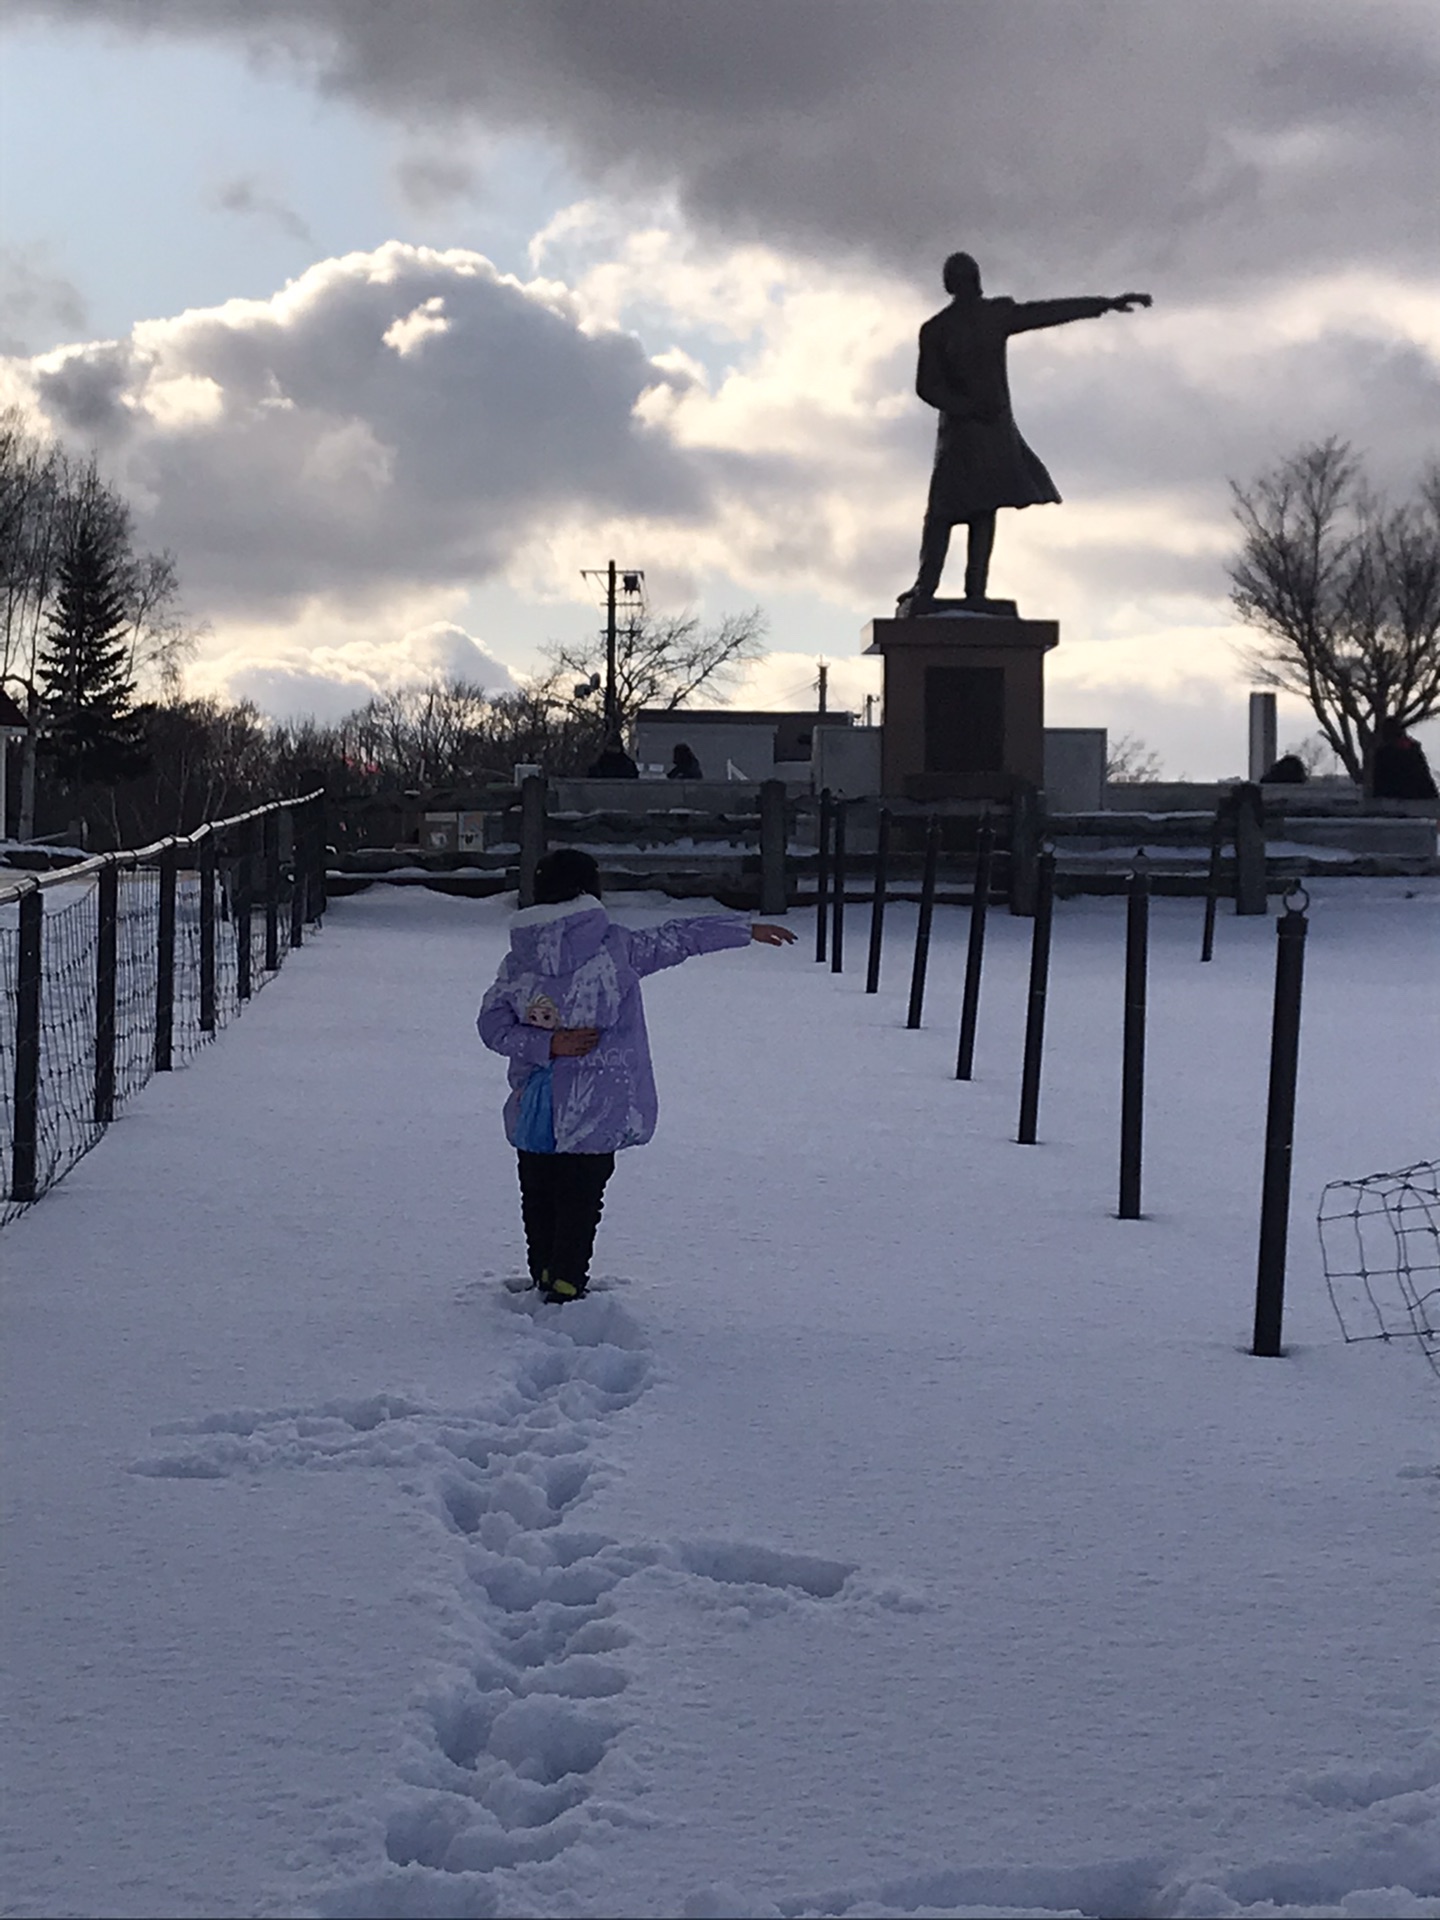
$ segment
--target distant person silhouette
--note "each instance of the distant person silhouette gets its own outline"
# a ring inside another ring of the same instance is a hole
[[[607,737],[603,751],[588,770],[588,777],[598,779],[638,779],[638,765],[625,750],[621,734],[614,730]]]
[[[673,747],[672,764],[667,771],[667,778],[683,780],[700,780],[704,778],[703,770],[697,757],[688,744],[678,743]]]
[[[1261,777],[1260,785],[1303,785],[1309,778],[1308,771],[1304,763],[1297,754],[1287,753],[1276,760],[1273,764]]]
[[[1397,717],[1387,717],[1380,722],[1372,759],[1372,797],[1406,800],[1437,799],[1437,788],[1423,749],[1417,741],[1407,734]]]

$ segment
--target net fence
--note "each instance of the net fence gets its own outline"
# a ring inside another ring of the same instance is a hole
[[[1423,1161],[1398,1170],[1329,1183],[1323,1191],[1317,1216],[1326,1284],[1346,1342],[1399,1339],[1415,1343],[1440,1375],[1440,1162]]]
[[[306,833],[307,819],[295,817],[301,802],[279,807],[269,859],[252,844],[239,853],[223,848],[224,830],[250,821],[216,823],[176,848],[173,863],[173,978],[162,966],[165,866],[156,849],[89,863],[72,878],[64,872],[0,889],[0,1227],[61,1178],[103,1135],[106,1125],[157,1071],[162,1023],[169,1032],[169,1062],[178,1067],[193,1057],[242,1010],[244,985],[254,993],[277,973],[303,925],[318,920],[324,894],[314,872],[324,833]],[[38,993],[23,991],[22,901],[28,892],[31,926],[39,909]],[[113,1025],[105,1017],[108,984],[103,869],[109,863],[113,888]],[[210,833],[217,844],[217,858],[196,862],[194,845]],[[207,930],[213,958],[206,980]],[[241,957],[248,946],[248,980]]]

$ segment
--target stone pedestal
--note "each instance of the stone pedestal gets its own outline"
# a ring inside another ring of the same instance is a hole
[[[917,800],[1006,798],[1044,786],[1043,659],[1058,642],[1058,623],[973,614],[873,620],[866,629],[867,652],[884,658],[884,716],[881,788],[886,795]]]

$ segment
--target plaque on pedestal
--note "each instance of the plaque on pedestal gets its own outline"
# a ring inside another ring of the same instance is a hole
[[[1044,728],[1043,659],[1058,642],[1058,622],[959,612],[922,618],[876,619],[866,628],[867,652],[884,656],[884,718],[881,790],[887,795],[917,800],[1005,798],[1043,786]]]

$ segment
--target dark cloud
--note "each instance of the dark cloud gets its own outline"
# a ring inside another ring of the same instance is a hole
[[[73,282],[50,266],[44,247],[32,246],[24,248],[0,247],[0,354],[22,354],[34,350],[41,340],[59,334],[75,337],[88,325],[87,305]]]
[[[130,350],[126,344],[103,341],[48,361],[35,375],[36,394],[45,410],[76,440],[110,447],[127,434],[133,421],[124,401],[132,379]]]
[[[421,154],[408,155],[398,162],[395,169],[396,181],[405,200],[417,212],[430,213],[461,200],[477,198],[481,182],[476,168],[464,160],[439,154]]]
[[[1155,6],[1152,0],[963,0],[701,0],[428,0],[420,8],[369,0],[22,0],[13,10],[139,30],[232,35],[259,56],[297,61],[324,88],[427,131],[445,117],[551,137],[583,173],[614,188],[674,189],[691,220],[716,232],[874,260],[919,276],[962,242],[1014,276],[1024,266],[1084,290],[1147,273],[1175,296],[1362,261],[1401,267],[1435,252],[1440,14],[1419,0],[1354,7],[1337,0],[1210,0],[1202,7]]]
[[[315,237],[310,227],[291,207],[277,197],[266,192],[252,176],[242,176],[224,183],[215,190],[212,202],[222,211],[259,218],[289,236],[309,246],[315,245]]]

